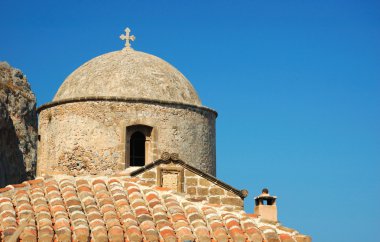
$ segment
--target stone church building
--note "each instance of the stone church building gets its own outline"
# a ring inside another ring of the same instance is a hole
[[[99,56],[85,63],[69,75],[60,87],[52,101],[39,107],[36,179],[0,188],[0,241],[84,241],[203,241],[308,242],[312,239],[280,224],[277,218],[276,197],[269,195],[267,191],[255,198],[255,204],[245,204],[255,208],[255,215],[244,212],[244,200],[249,191],[238,189],[216,178],[216,149],[215,126],[217,111],[203,106],[193,86],[175,67],[156,56],[132,49],[130,42],[134,39],[127,27],[125,35],[119,36],[126,41],[124,49]]]

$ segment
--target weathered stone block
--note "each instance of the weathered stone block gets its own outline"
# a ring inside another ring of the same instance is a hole
[[[237,195],[229,191],[227,191],[226,195],[230,197],[234,197]]]
[[[210,189],[210,194],[213,195],[223,195],[225,194],[225,190],[221,188],[217,187],[213,187],[211,188]]]
[[[200,196],[207,196],[209,195],[208,188],[206,188],[198,187],[197,190],[197,194]]]
[[[156,178],[156,172],[152,171],[146,171],[148,172],[144,172],[142,175],[142,178]]]
[[[212,183],[205,179],[201,178],[199,180],[199,185],[203,186],[207,186],[208,187],[212,185]]]
[[[196,195],[196,188],[194,187],[188,187],[186,191],[187,194],[192,195]]]
[[[216,196],[214,197],[209,197],[209,203],[216,204],[221,204],[221,200],[220,197]]]
[[[198,186],[198,178],[186,178],[186,185],[189,186]]]
[[[225,197],[224,196],[221,200],[222,204],[229,205],[239,206],[243,206],[243,200],[239,198]]]
[[[188,170],[185,170],[184,174],[186,178],[187,177],[191,177],[196,176],[196,174]]]

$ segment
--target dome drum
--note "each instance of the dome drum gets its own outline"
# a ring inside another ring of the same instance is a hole
[[[39,146],[37,174],[41,175],[46,174],[59,174],[82,175],[100,174],[111,175],[125,169],[130,166],[130,143],[133,132],[138,131],[147,134],[144,130],[134,129],[141,126],[150,128],[149,135],[146,135],[146,163],[152,162],[160,158],[162,152],[178,153],[184,161],[210,174],[215,175],[215,163],[216,157],[215,142],[215,112],[204,109],[193,109],[153,104],[107,101],[96,101],[73,102],[40,109],[39,118],[40,141]]]

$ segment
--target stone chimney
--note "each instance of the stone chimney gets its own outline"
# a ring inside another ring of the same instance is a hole
[[[255,206],[254,211],[260,218],[269,222],[276,222],[278,221],[277,216],[277,210],[276,201],[277,197],[273,196],[270,195],[268,189],[264,188],[259,196],[255,197]]]

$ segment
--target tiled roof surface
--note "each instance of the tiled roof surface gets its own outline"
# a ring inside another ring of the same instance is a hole
[[[93,241],[200,241],[284,241],[288,242],[301,241],[309,241],[307,237],[300,235],[295,230],[282,229],[278,226],[261,222],[259,218],[244,212],[230,212],[217,205],[197,203],[188,201],[181,195],[160,187],[147,187],[136,183],[136,178],[104,177],[91,178],[87,177],[66,177],[40,178],[17,185],[11,185],[0,190],[0,241],[16,241],[18,236],[23,242],[36,241],[78,241],[82,242]]]

